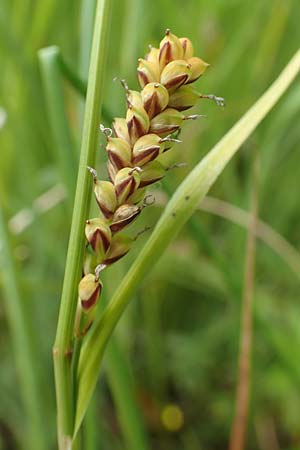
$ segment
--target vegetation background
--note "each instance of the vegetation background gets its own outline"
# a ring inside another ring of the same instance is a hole
[[[297,450],[300,444],[299,285],[300,276],[299,138],[300,89],[297,81],[222,174],[210,195],[227,203],[206,201],[141,286],[120,324],[105,359],[105,367],[85,423],[83,435],[84,449],[171,450],[223,450],[228,445],[236,395],[241,306],[244,290],[244,268],[247,251],[245,226],[235,224],[241,219],[241,211],[230,207],[228,203],[249,212],[251,192],[256,191],[260,218],[280,234],[281,238],[267,227],[260,231],[257,246],[253,314],[253,341],[250,409],[246,450]],[[34,434],[35,407],[43,422],[42,440],[45,449],[55,449],[55,405],[51,349],[54,339],[67,247],[83,113],[82,84],[73,75],[86,79],[95,0],[0,0],[0,147],[1,257],[0,280],[0,449],[34,449],[27,442],[38,442]],[[272,82],[300,45],[299,0],[213,0],[209,2],[202,0],[114,0],[108,64],[104,68],[106,75],[103,121],[108,126],[112,117],[125,113],[124,91],[114,77],[125,77],[130,87],[137,88],[136,71],[137,58],[145,54],[149,43],[157,45],[168,27],[179,36],[188,36],[194,44],[196,53],[212,65],[198,85],[200,92],[225,96],[227,107],[223,109],[203,100],[194,110],[208,116],[205,120],[188,123],[182,134],[182,142],[172,153],[173,162],[185,162],[187,166],[172,172],[155,190],[157,204],[147,209],[131,233],[156,224],[163,203],[193,166],[225,133]],[[105,285],[105,297],[109,298],[145,240],[144,235],[129,255],[109,270]],[[47,71],[38,56],[39,48],[58,45],[65,64],[61,73]],[[105,176],[105,154],[99,134],[98,171]],[[258,178],[252,176],[254,160],[259,162]],[[30,384],[28,361],[36,384]]]

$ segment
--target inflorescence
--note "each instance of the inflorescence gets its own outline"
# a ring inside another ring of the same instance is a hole
[[[206,70],[209,65],[200,58],[194,56],[193,45],[187,37],[179,38],[167,30],[158,49],[149,45],[149,51],[145,58],[138,61],[137,76],[141,88],[140,92],[129,89],[124,80],[122,82],[126,92],[127,111],[125,118],[115,118],[111,129],[100,125],[107,141],[106,149],[108,157],[107,166],[109,181],[98,180],[96,170],[88,168],[93,176],[95,198],[102,216],[86,221],[85,234],[87,241],[87,251],[83,269],[84,275],[79,284],[79,298],[75,334],[83,336],[91,325],[102,287],[99,272],[128,253],[135,239],[121,232],[137,218],[145,206],[152,202],[145,193],[148,186],[162,179],[168,169],[160,162],[160,155],[171,149],[175,142],[180,142],[177,137],[184,121],[201,117],[197,115],[186,115],[182,112],[195,105],[198,100],[203,98],[212,99],[220,106],[224,106],[224,99],[211,95],[200,94],[192,85]]]

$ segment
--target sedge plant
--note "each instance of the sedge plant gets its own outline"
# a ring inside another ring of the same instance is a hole
[[[298,52],[278,79],[262,97],[196,167],[180,186],[164,212],[149,240],[102,314],[97,316],[97,305],[102,291],[101,272],[127,254],[137,237],[123,232],[152,200],[146,193],[146,188],[164,177],[169,168],[163,165],[161,155],[170,149],[178,140],[180,129],[185,120],[198,118],[198,115],[189,115],[184,112],[195,104],[199,98],[207,98],[215,100],[217,104],[223,104],[223,98],[200,94],[192,85],[205,71],[209,65],[194,55],[192,43],[186,38],[179,38],[168,30],[158,49],[151,47],[146,57],[139,60],[138,75],[141,91],[131,91],[124,81],[127,106],[126,117],[114,119],[112,128],[100,127],[106,138],[108,180],[99,180],[94,165],[96,142],[97,119],[99,115],[103,73],[99,68],[105,59],[105,49],[109,19],[110,1],[98,1],[87,94],[80,164],[62,298],[54,354],[58,416],[58,438],[60,450],[76,448],[76,437],[95,387],[104,351],[115,327],[138,284],[193,212],[230,159],[285,91],[300,70],[300,53]],[[89,219],[88,214],[92,184],[100,215]]]

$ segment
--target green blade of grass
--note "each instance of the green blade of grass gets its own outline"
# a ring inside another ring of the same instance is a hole
[[[53,136],[54,138],[55,154],[57,159],[61,174],[62,181],[66,184],[68,191],[69,206],[73,198],[75,187],[76,160],[74,148],[67,117],[65,106],[62,83],[61,70],[60,66],[61,62],[60,51],[58,47],[52,46],[40,50],[38,54],[41,69],[42,79],[44,86],[46,98],[46,104]]]
[[[22,397],[26,414],[27,435],[28,439],[27,446],[33,450],[46,450],[49,444],[48,435],[45,425],[46,411],[44,407],[38,365],[39,356],[37,354],[33,340],[31,330],[34,326],[26,309],[26,305],[21,295],[18,281],[18,277],[13,257],[2,209],[0,207],[0,268],[4,298],[4,305],[10,330],[16,364],[16,368]]]
[[[109,338],[142,278],[149,272],[151,268],[195,210],[199,202],[206,194],[231,158],[272,108],[287,89],[300,71],[300,49],[291,60],[275,82],[271,86],[261,97],[194,169],[180,185],[167,206],[146,245],[130,269],[120,285],[104,313],[99,319],[86,338],[81,354],[78,373],[79,379],[79,388],[75,424],[75,434],[78,430],[95,386],[98,377],[103,354]]]
[[[108,34],[110,19],[111,0],[99,0],[97,6],[88,82],[87,96],[79,167],[72,222],[65,272],[60,310],[56,337],[54,347],[54,361],[58,418],[58,432],[60,449],[69,449],[71,445],[71,437],[73,433],[74,408],[73,389],[71,381],[72,377],[71,357],[73,349],[73,340],[74,324],[77,301],[77,291],[81,273],[85,238],[84,233],[84,225],[89,209],[92,181],[86,166],[93,166],[95,161],[96,142],[103,92],[102,88],[103,84],[105,62],[108,46]]]
[[[121,347],[117,339],[112,339],[108,347],[106,357],[106,370],[108,381],[113,397],[117,409],[119,421],[124,435],[125,445],[127,449],[134,450],[145,450],[149,449],[144,427],[138,409],[136,402],[134,388],[134,384],[131,372]]]

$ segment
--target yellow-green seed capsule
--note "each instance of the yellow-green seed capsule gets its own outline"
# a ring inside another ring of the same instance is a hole
[[[117,172],[114,182],[115,188],[116,193],[119,205],[123,204],[139,187],[140,179],[139,168],[132,168],[124,168]]]
[[[112,232],[115,233],[121,230],[125,227],[131,223],[137,218],[141,211],[141,208],[136,205],[130,204],[126,204],[119,206],[114,215],[110,227]]]
[[[108,142],[106,148],[108,155],[109,159],[114,166],[119,170],[125,167],[129,167],[131,159],[131,148],[128,142],[120,138],[114,138],[108,137]]]
[[[126,255],[131,248],[134,241],[132,238],[124,234],[116,234],[118,235],[114,235],[111,244],[111,246],[104,262],[105,265],[109,265],[117,261],[121,258]]]
[[[86,220],[85,233],[87,240],[95,252],[96,252],[100,259],[104,257],[109,248],[111,240],[111,231],[109,227],[102,218],[95,218],[93,219]]]
[[[163,85],[169,90],[174,90],[176,89],[188,81],[192,73],[191,66],[187,61],[183,60],[176,60],[169,63],[162,71],[160,80]]]
[[[112,127],[113,131],[116,137],[120,138],[124,140],[130,144],[130,139],[128,131],[127,123],[125,118],[116,118],[113,120]]]
[[[130,106],[127,110],[126,119],[129,135],[133,145],[139,137],[147,133],[149,129],[150,121],[146,111],[143,107],[137,108]]]
[[[151,133],[141,137],[136,142],[133,148],[132,155],[132,161],[133,165],[137,165],[142,166],[148,162],[156,158],[160,152],[161,147],[160,144],[161,138],[155,134]]]
[[[137,61],[139,62],[137,70],[138,79],[141,87],[143,88],[145,85],[151,82],[159,82],[160,76],[160,71],[158,62],[149,61],[141,58]]]
[[[94,191],[96,200],[100,209],[104,216],[108,219],[112,217],[116,209],[117,205],[117,199],[114,186],[111,182],[107,181],[102,181],[96,180],[94,183]]]
[[[191,83],[197,80],[206,70],[209,66],[209,64],[204,61],[200,58],[196,57],[190,57],[192,58],[188,58],[186,62],[190,65],[190,75],[188,79],[185,83]]]
[[[81,280],[78,287],[78,293],[83,311],[87,313],[93,308],[94,308],[98,300],[102,288],[102,284],[100,280],[96,278],[95,274],[86,274]]]
[[[166,30],[166,34],[160,43],[160,47],[159,58],[160,68],[162,69],[170,62],[175,60],[179,60],[183,58],[183,48],[180,41],[178,37],[170,32],[170,30]]]
[[[156,116],[151,120],[150,127],[150,133],[154,133],[160,136],[166,136],[170,134],[179,129],[182,124],[184,117],[180,112],[175,109],[171,108],[167,108],[161,113]]]
[[[179,111],[183,111],[194,106],[195,105],[197,101],[201,96],[195,89],[195,88],[189,85],[185,85],[180,87],[176,90],[170,95],[169,102],[168,106],[172,108],[176,109]]]
[[[146,188],[138,188],[127,200],[129,204],[133,204],[135,205],[139,203],[144,199],[146,192]]]
[[[152,161],[148,163],[143,167],[143,171],[141,174],[140,187],[144,187],[154,183],[162,179],[165,175],[166,171],[164,167],[160,162],[156,161]]]
[[[183,37],[179,39],[183,49],[183,59],[187,59],[193,57],[194,53],[193,45],[189,39],[185,37]]]
[[[168,91],[162,84],[158,83],[148,83],[143,89],[141,93],[141,97],[143,102],[143,105],[149,117],[152,118],[166,108],[168,104],[169,99],[169,95]]]
[[[159,48],[156,48],[151,45],[149,45],[149,50],[144,59],[150,62],[152,62],[158,64],[159,64]]]
[[[140,92],[131,90],[128,90],[127,93],[126,102],[127,100],[127,106],[129,107],[131,106],[138,109],[141,108],[143,108],[143,102],[142,97]]]

